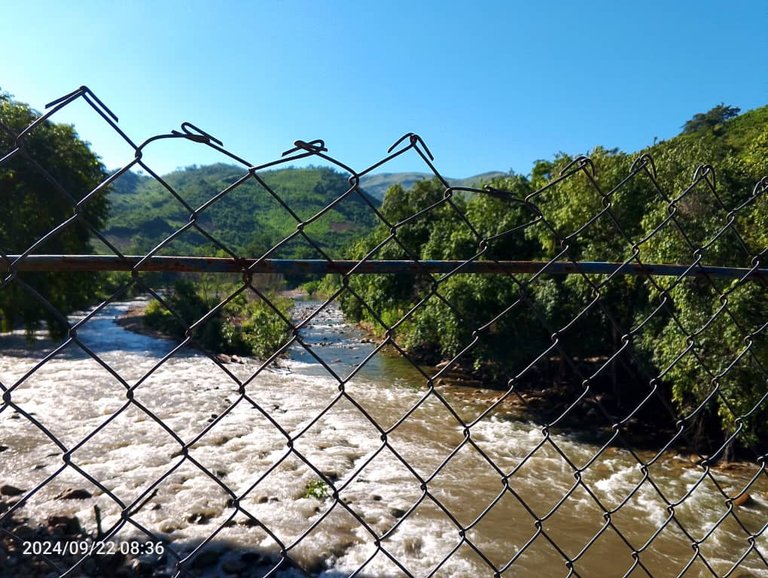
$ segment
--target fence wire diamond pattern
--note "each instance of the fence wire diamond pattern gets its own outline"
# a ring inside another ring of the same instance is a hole
[[[609,188],[600,183],[598,162],[580,156],[533,191],[451,186],[436,169],[431,152],[419,136],[407,133],[380,161],[359,172],[330,156],[323,140],[299,141],[275,161],[254,165],[223,147],[223,143],[190,123],[136,145],[119,127],[115,115],[86,86],[50,104],[46,114],[22,131],[0,124],[8,150],[0,150],[0,170],[25,165],[69,209],[27,246],[0,246],[1,294],[24,296],[64,328],[61,341],[16,331],[3,335],[0,374],[0,576],[755,576],[768,574],[766,445],[760,429],[766,415],[765,310],[743,306],[765,297],[764,247],[752,247],[746,231],[768,188],[767,178],[737,202],[717,189],[714,168],[703,165],[681,190],[667,190],[650,155],[642,155]],[[44,163],[31,139],[58,110],[85,102],[135,155],[91,191],[74,189]],[[114,184],[142,170],[185,217],[181,225],[159,236],[150,252],[126,256],[90,210]],[[182,142],[216,151],[233,167],[233,177],[201,205],[151,168],[151,152],[159,142]],[[247,254],[218,235],[216,207],[243,192],[261,195],[281,211],[292,229],[261,255]],[[363,192],[360,180],[404,155],[416,155],[435,178],[439,192],[418,205],[385,208]],[[258,357],[227,356],[205,347],[203,335],[230,306],[260,302],[260,323],[273,326],[278,343]],[[268,171],[312,158],[347,176],[348,185],[317,211],[293,205],[269,182]],[[104,270],[125,272],[96,307],[67,316],[41,280],[50,271],[71,284]],[[377,232],[346,253],[317,239],[333,212],[351,205],[374,220]],[[169,278],[186,277],[212,284],[216,304],[192,321],[169,289]],[[317,277],[335,275],[323,298],[290,301],[269,289],[274,276]],[[435,330],[453,344],[431,364],[414,346],[414,327],[428,327],[431,317],[454,320]],[[181,329],[174,338],[119,329],[114,318],[136,330],[133,314],[148,304]],[[99,255],[45,255],[48,247],[81,229],[93,239]],[[437,219],[449,223],[452,235],[425,260],[418,231]],[[659,366],[648,362],[647,343],[662,331],[678,345]],[[462,303],[473,283],[498,288],[498,304],[485,308]],[[695,372],[699,390],[687,403],[670,403],[674,381]],[[551,208],[576,185],[587,200],[566,219]],[[627,224],[633,197],[657,220],[640,232]],[[682,247],[691,260],[683,264],[653,261],[660,245]],[[177,242],[194,235],[210,250],[206,256],[176,254]],[[714,440],[700,433],[713,414],[729,416],[723,438]],[[723,217],[716,228],[699,226],[694,208],[704,204]],[[468,199],[479,199],[497,209],[498,224],[479,218]],[[742,345],[716,358],[711,344],[735,334]],[[376,285],[405,295],[397,307],[375,297]],[[590,253],[595,238],[618,239],[611,254]],[[547,258],[532,257],[527,248],[531,238],[546,239]],[[627,306],[635,291],[650,296],[642,316]],[[342,311],[367,321],[370,331],[344,321]],[[679,303],[687,297],[703,306],[690,315]],[[746,399],[734,383],[755,380]],[[592,356],[583,354],[583,342],[600,344]],[[481,355],[499,364],[472,365]],[[313,258],[293,258],[297,246]],[[727,251],[729,267],[715,258]],[[740,462],[727,461],[738,446]],[[474,387],[487,378],[494,388]]]

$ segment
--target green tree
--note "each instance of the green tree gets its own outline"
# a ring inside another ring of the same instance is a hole
[[[737,116],[741,108],[729,106],[721,103],[705,113],[697,113],[688,121],[683,125],[683,134],[688,134],[696,132],[704,128],[711,128],[715,130],[722,126],[724,122]]]
[[[195,344],[211,352],[244,355],[253,355],[264,359],[269,357],[291,338],[290,328],[276,312],[262,298],[251,292],[242,292],[230,301],[192,331]],[[180,280],[175,283],[166,299],[170,309],[166,308],[158,301],[151,301],[146,310],[145,323],[150,327],[179,340],[185,339],[191,326],[198,322],[217,306],[222,298],[236,288],[235,284],[221,284],[210,294],[206,294],[204,283]],[[287,317],[291,301],[270,292],[267,297],[272,305]]]
[[[104,167],[85,142],[79,139],[72,126],[43,121],[22,138],[17,151],[17,136],[40,116],[27,105],[15,101],[7,94],[0,92],[0,158],[6,158],[0,165],[0,196],[3,208],[0,214],[0,251],[5,255],[22,253],[28,250],[41,238],[64,223],[63,227],[32,252],[39,254],[73,254],[90,252],[91,227],[102,227],[108,214],[108,202],[105,190],[92,195],[78,208],[79,203],[108,177]],[[92,301],[99,284],[99,276],[56,273],[19,273],[15,278],[0,285],[0,330],[7,331],[22,324],[29,332],[40,327],[45,321],[51,334],[60,335],[66,331],[64,316]]]
[[[765,369],[768,365],[768,296],[763,285],[749,281],[685,278],[588,275],[471,275],[460,273],[439,280],[430,276],[355,276],[343,300],[345,312],[356,319],[389,326],[399,346],[416,359],[433,363],[460,355],[459,364],[491,382],[517,374],[534,362],[544,379],[530,382],[533,387],[547,387],[548,379],[573,388],[573,398],[581,392],[583,376],[610,362],[589,384],[598,396],[608,392],[619,416],[626,416],[647,395],[650,379],[711,450],[737,431],[740,445],[766,444]],[[700,257],[706,265],[752,267],[757,258],[764,262],[768,240],[768,199],[754,186],[768,171],[768,106],[737,116],[737,108],[722,105],[693,119],[682,135],[647,149],[653,164],[615,149],[594,148],[586,161],[561,153],[550,160],[537,161],[528,177],[510,174],[489,183],[504,194],[454,195],[452,207],[442,201],[445,191],[439,182],[422,181],[410,189],[391,187],[381,208],[404,248],[390,237],[390,228],[382,226],[357,243],[353,256],[360,259],[380,243],[385,243],[372,258],[467,259],[597,261],[690,264]],[[699,169],[693,180],[695,166],[706,162],[717,170]]]

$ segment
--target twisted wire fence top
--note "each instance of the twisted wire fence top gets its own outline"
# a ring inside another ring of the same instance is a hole
[[[253,164],[192,123],[137,144],[120,129],[116,116],[85,86],[49,104],[47,112],[21,131],[0,124],[10,146],[0,152],[0,170],[25,163],[68,210],[30,241],[0,237],[0,293],[23,296],[63,328],[61,341],[41,339],[21,346],[17,332],[5,336],[1,379],[0,526],[6,575],[112,575],[125,560],[90,551],[31,551],[29,543],[76,543],[129,540],[135,548],[121,554],[148,575],[389,575],[732,576],[768,571],[766,472],[766,247],[754,245],[768,177],[740,196],[719,190],[712,166],[700,166],[681,190],[667,189],[650,155],[640,155],[616,179],[600,180],[600,158],[579,157],[559,167],[541,187],[516,187],[513,177],[481,188],[450,185],[419,135],[408,133],[396,142],[381,160],[358,172],[332,156],[323,140],[298,141],[275,160]],[[30,138],[62,108],[84,101],[133,152],[133,157],[90,190],[73,190],[46,166]],[[111,187],[140,169],[185,218],[176,229],[159,233],[146,253],[132,256],[105,228],[100,212]],[[201,204],[152,168],[151,153],[159,141],[186,142],[218,152],[232,167],[232,177]],[[259,255],[219,236],[222,203],[238,194],[263,196],[286,217],[277,241]],[[180,329],[173,340],[154,341],[155,352],[130,351],[128,363],[102,333],[135,295],[141,295]],[[239,364],[205,345],[204,336],[229,311],[255,301],[264,307],[251,328],[272,327],[278,338],[272,346]],[[292,205],[270,181],[268,171],[312,159],[346,176],[348,184],[318,209]],[[389,198],[383,205],[361,188],[361,180],[404,155],[415,155],[436,180],[422,187],[423,198]],[[125,271],[93,308],[73,314],[51,296],[59,281],[41,282],[43,272],[54,272],[73,283],[96,271]],[[226,275],[231,283],[217,285],[207,311],[191,319],[161,275],[193,274],[198,282],[211,272]],[[331,274],[323,298],[289,305],[262,280],[266,273],[298,277]],[[336,212],[351,207],[372,220],[368,231],[350,249],[319,240]],[[69,235],[90,237],[98,255],[47,254]],[[177,255],[179,241],[194,237],[207,255]],[[339,310],[369,327],[366,334],[340,321]],[[438,220],[446,233],[438,244],[424,234]],[[350,354],[330,332],[355,336]],[[73,485],[88,488],[83,502],[68,499]],[[723,423],[721,437],[707,435],[716,419]],[[575,191],[580,195],[567,212],[562,199]],[[729,469],[721,465],[737,452],[743,461]],[[704,223],[702,206],[720,219]],[[665,255],[686,255],[687,261],[665,262]]]

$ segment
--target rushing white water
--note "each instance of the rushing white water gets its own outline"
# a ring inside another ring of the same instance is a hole
[[[623,576],[637,563],[625,541],[641,552],[636,575],[677,576],[690,564],[686,576],[712,576],[707,564],[720,576],[740,562],[739,569],[766,576],[768,504],[766,476],[756,467],[707,473],[676,456],[653,463],[645,473],[630,453],[610,447],[591,461],[600,448],[563,435],[546,436],[538,426],[496,413],[472,426],[467,439],[464,428],[437,396],[429,395],[401,364],[378,354],[343,387],[307,353],[297,349],[288,358],[253,377],[260,365],[255,359],[222,367],[190,348],[173,352],[174,342],[128,332],[113,322],[131,304],[109,304],[78,330],[77,338],[91,353],[72,343],[39,365],[57,346],[42,338],[30,345],[21,335],[0,336],[0,382],[11,391],[12,400],[28,417],[4,405],[0,418],[0,482],[32,492],[23,513],[40,521],[53,514],[77,515],[85,528],[95,530],[94,504],[100,506],[104,530],[119,522],[122,508],[141,505],[116,538],[143,538],[138,524],[173,544],[192,544],[215,534],[214,541],[279,553],[275,539],[232,506],[232,498],[279,539],[301,566],[326,577],[349,574],[364,565],[362,576],[405,576],[392,558],[413,575],[459,576],[485,576],[513,561],[505,576],[566,576],[565,556],[575,560],[574,569],[584,576]],[[320,314],[303,334],[314,350],[343,379],[373,350],[332,311]],[[446,394],[452,409],[467,421],[480,414],[488,404]],[[751,504],[729,512],[725,498],[735,496],[750,484]],[[84,500],[56,499],[67,488],[86,488],[94,497]],[[320,483],[316,470],[335,482],[341,502],[336,502]],[[398,426],[382,440],[382,431]],[[698,557],[690,543],[698,540]],[[187,458],[181,444],[190,444]]]

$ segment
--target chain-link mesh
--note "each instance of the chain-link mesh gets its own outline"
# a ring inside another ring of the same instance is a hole
[[[191,124],[137,145],[118,128],[115,116],[85,87],[51,104],[45,116],[20,133],[1,125],[14,146],[0,152],[0,169],[24,162],[70,208],[28,245],[1,247],[2,293],[30,300],[64,331],[61,341],[17,330],[2,336],[0,431],[0,576],[481,576],[755,576],[768,574],[768,479],[765,472],[766,367],[765,248],[751,246],[768,183],[765,178],[744,198],[725,197],[716,186],[713,167],[702,166],[681,190],[667,190],[650,156],[643,155],[606,187],[591,159],[578,157],[534,191],[452,187],[435,168],[430,151],[418,135],[406,134],[381,161],[359,172],[331,157],[322,141],[299,141],[276,161],[254,165],[225,149],[220,141]],[[134,158],[92,190],[75,190],[61,181],[28,142],[45,120],[75,101],[85,101],[134,152]],[[126,255],[88,210],[117,182],[139,168],[156,182],[157,194],[172,199],[185,220],[173,232],[162,232],[144,256]],[[219,152],[234,173],[203,205],[191,205],[187,192],[154,172],[147,157],[158,141],[187,142]],[[244,191],[262,196],[281,209],[292,230],[261,255],[246,254],[217,236],[217,206]],[[291,205],[270,182],[267,170],[291,164],[313,158],[348,176],[348,186],[318,211]],[[417,155],[437,180],[438,195],[384,207],[361,190],[361,179],[403,155]],[[244,303],[260,303],[261,317],[248,323],[273,328],[273,345],[256,356],[221,355],[202,339],[224,313]],[[97,306],[68,316],[41,272],[54,270],[69,284],[101,270],[126,271]],[[317,240],[333,212],[352,204],[374,218],[377,231],[344,252]],[[273,291],[265,274],[316,275],[332,273],[324,298],[292,300]],[[209,285],[216,305],[191,320],[170,281],[186,275]],[[95,240],[100,256],[40,255],[75,229]],[[149,308],[178,331],[151,335],[134,317]],[[419,232],[437,218],[450,234],[429,252]],[[209,254],[176,256],[175,243],[192,235]],[[632,206],[648,213],[642,231],[629,225]],[[556,200],[579,193],[567,215]],[[529,252],[532,238],[546,249],[546,259]],[[701,206],[720,218],[714,226],[703,222]],[[690,260],[663,262],[671,247]],[[609,255],[594,251],[606,237],[613,240]],[[491,212],[478,213],[469,199],[483,199]],[[436,341],[448,344],[438,352],[423,350]],[[299,248],[311,259],[285,259]],[[492,305],[469,295],[495,295]],[[366,328],[343,321],[342,310]]]

